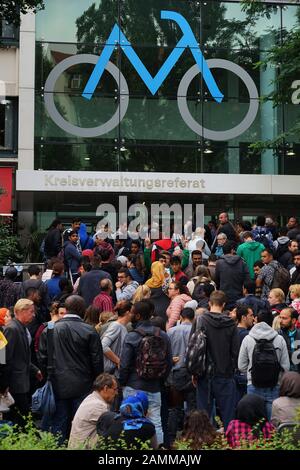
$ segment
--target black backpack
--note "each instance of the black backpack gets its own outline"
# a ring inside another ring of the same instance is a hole
[[[252,359],[252,367],[250,370],[252,379],[252,383],[255,387],[260,388],[271,388],[275,387],[278,383],[279,374],[281,370],[281,368],[276,352],[274,345],[272,340],[260,339],[262,340],[255,340],[256,342],[253,352]]]
[[[187,369],[190,374],[199,377],[211,377],[213,374],[213,363],[210,355],[208,349],[207,339],[207,335],[205,329],[203,325],[199,325],[199,319],[197,319],[196,324],[195,330],[190,337],[186,352],[185,359],[185,364]]]
[[[154,333],[145,332],[141,327],[134,330],[141,335],[142,339],[138,347],[136,362],[136,370],[138,377],[149,380],[164,378],[166,374],[168,366],[168,347],[166,339],[160,335],[160,328],[155,328]]]
[[[280,260],[280,259],[288,250],[288,246],[290,241],[288,240],[286,243],[282,244],[278,243],[278,245],[276,250],[274,254],[275,259]]]
[[[280,264],[279,263],[277,267],[273,266],[274,272],[274,274],[272,282],[271,289],[278,288],[282,289],[286,296],[288,294],[290,283],[291,280],[289,271]]]

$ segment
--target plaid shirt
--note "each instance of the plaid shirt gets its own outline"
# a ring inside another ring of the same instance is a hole
[[[229,424],[226,431],[226,437],[230,447],[234,448],[242,445],[242,441],[252,442],[256,440],[256,437],[253,435],[251,426],[248,424],[238,420],[232,420]],[[271,423],[266,422],[262,429],[262,436],[266,439],[270,438],[275,429]]]

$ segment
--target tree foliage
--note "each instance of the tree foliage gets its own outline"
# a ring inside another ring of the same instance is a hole
[[[0,0],[0,20],[4,19],[8,22],[16,26],[20,26],[20,13],[24,14],[30,11],[35,13],[40,10],[44,8],[44,4],[43,0]]]
[[[270,66],[276,68],[276,78],[272,80],[273,90],[267,95],[261,97],[262,102],[271,100],[274,107],[282,106],[291,103],[291,96],[293,91],[291,85],[295,79],[299,79],[300,63],[300,7],[297,12],[297,23],[291,31],[281,30],[281,37],[277,45],[272,48],[266,55],[264,59],[256,63],[255,67],[265,69]],[[266,149],[278,149],[280,150],[286,146],[286,141],[292,136],[300,139],[300,115],[292,127],[288,131],[278,134],[275,138],[267,140],[254,142],[251,146],[254,151],[259,152]],[[268,18],[271,12],[276,6],[266,5],[257,0],[243,0],[243,8],[248,14],[254,15],[258,18]]]

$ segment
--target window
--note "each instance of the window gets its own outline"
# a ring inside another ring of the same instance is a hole
[[[8,97],[0,97],[0,153],[6,152],[14,153],[18,152],[17,151],[17,99]]]

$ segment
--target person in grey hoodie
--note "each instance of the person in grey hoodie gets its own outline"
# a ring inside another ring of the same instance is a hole
[[[264,339],[270,341],[272,340],[278,359],[280,365],[283,371],[288,371],[290,367],[289,357],[286,343],[283,337],[269,325],[272,324],[272,314],[268,311],[260,311],[257,316],[257,322],[253,327],[249,333],[244,339],[241,345],[238,360],[238,367],[241,372],[247,372],[247,393],[261,396],[266,403],[268,418],[270,421],[273,401],[279,397],[279,386],[281,377],[281,373],[279,376],[278,383],[274,388],[265,388],[255,387],[252,383],[252,375],[251,375],[253,351],[257,340],[261,340]]]
[[[250,281],[250,277],[249,270],[246,264],[240,256],[234,254],[234,248],[235,244],[231,241],[227,241],[223,247],[223,251],[224,255],[216,262],[215,281],[216,279],[217,288],[226,293],[227,300],[226,307],[228,309],[234,308],[236,301],[242,297],[243,293],[243,287],[244,283]]]

